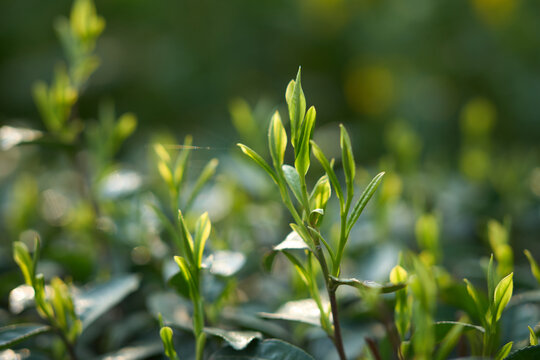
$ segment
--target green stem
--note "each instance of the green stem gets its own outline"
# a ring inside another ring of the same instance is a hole
[[[317,236],[313,236],[310,232],[310,234],[315,245],[316,256],[320,264],[325,281],[325,285],[330,302],[334,326],[334,332],[331,340],[333,341],[340,358],[340,360],[346,360],[346,355],[344,349],[339,318],[339,313],[336,298],[336,287],[334,286],[330,276],[324,253],[322,249],[321,244]]]
[[[347,241],[346,224],[346,213],[341,213],[340,236],[336,256],[333,262],[333,268],[332,275],[338,278],[340,271],[340,267],[345,245]]]

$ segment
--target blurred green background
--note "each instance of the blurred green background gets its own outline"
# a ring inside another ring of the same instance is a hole
[[[482,233],[488,218],[512,217],[516,241],[524,245],[536,238],[540,227],[540,122],[538,109],[540,92],[540,3],[533,0],[378,0],[274,0],[186,1],[98,0],[95,5],[108,24],[96,47],[101,64],[82,95],[78,111],[84,119],[96,118],[99,101],[113,98],[119,114],[128,111],[137,114],[139,124],[135,137],[128,142],[128,155],[148,146],[150,133],[170,131],[179,142],[187,132],[194,135],[195,145],[210,146],[219,152],[241,140],[242,128],[236,129],[231,118],[247,109],[241,98],[254,108],[263,135],[271,113],[276,108],[283,110],[285,86],[302,65],[303,85],[309,103],[317,106],[318,128],[314,138],[328,151],[337,149],[337,122],[345,123],[352,135],[358,164],[394,173],[387,181],[387,196],[401,198],[415,214],[433,210],[442,212],[450,238],[463,236],[464,240]],[[0,122],[43,129],[31,95],[32,84],[39,79],[51,82],[53,66],[64,59],[52,25],[58,16],[68,14],[71,1],[18,0],[0,2]],[[388,221],[396,223],[408,217],[399,216]]]
[[[181,133],[190,131],[207,138],[208,144],[228,144],[236,141],[228,115],[228,105],[233,98],[243,97],[253,104],[262,98],[269,98],[273,106],[281,103],[284,86],[302,64],[309,103],[317,105],[319,122],[350,122],[362,142],[362,154],[379,154],[382,150],[384,128],[397,117],[404,119],[423,138],[425,152],[452,155],[459,141],[459,119],[464,107],[472,98],[485,97],[494,111],[494,136],[498,145],[526,147],[536,146],[540,129],[537,109],[540,82],[540,4],[533,0],[413,0],[405,2],[397,0],[305,0],[157,1],[128,0],[98,1],[97,8],[107,21],[107,28],[98,44],[97,52],[103,62],[82,99],[82,113],[91,117],[100,97],[114,98],[119,110],[136,112],[143,128],[165,128]],[[39,127],[38,115],[30,94],[31,85],[38,79],[50,80],[52,67],[62,59],[62,52],[52,27],[53,20],[69,11],[70,1],[21,0],[0,2],[0,118],[3,122],[22,118]]]

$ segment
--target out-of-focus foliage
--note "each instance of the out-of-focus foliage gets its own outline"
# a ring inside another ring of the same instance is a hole
[[[219,358],[233,356],[280,358],[285,351],[298,358],[332,360],[338,356],[331,343],[335,329],[324,287],[336,288],[345,354],[352,359],[442,359],[472,355],[519,359],[538,355],[540,260],[540,126],[538,104],[540,76],[540,4],[531,0],[395,0],[130,1],[48,0],[0,1],[0,234],[0,357],[65,358],[71,351],[81,358],[116,356],[130,358]],[[233,145],[239,141],[251,147],[242,149],[270,173],[268,178]],[[313,252],[318,244],[330,263],[328,277]],[[301,63],[304,77],[284,86]],[[367,192],[352,199],[353,190],[366,188]]]

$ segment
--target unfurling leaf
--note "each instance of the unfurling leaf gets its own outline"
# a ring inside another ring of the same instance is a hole
[[[276,111],[272,117],[269,129],[268,138],[270,150],[270,153],[274,162],[274,166],[277,168],[281,167],[283,163],[287,144],[287,135],[282,123],[279,113]]]
[[[347,190],[347,197],[350,201],[354,194],[354,183],[355,173],[356,167],[353,154],[350,138],[344,126],[340,123],[340,146],[342,150],[342,161],[346,180]]]
[[[513,287],[513,273],[511,273],[501,280],[495,289],[494,296],[493,313],[491,314],[495,317],[494,319],[496,323],[500,318],[504,309],[510,300],[512,295]]]
[[[296,79],[291,81],[287,87],[286,96],[286,101],[288,106],[291,128],[291,142],[294,148],[298,147],[300,129],[305,115],[306,107],[306,100],[301,85],[301,69],[299,68]]]

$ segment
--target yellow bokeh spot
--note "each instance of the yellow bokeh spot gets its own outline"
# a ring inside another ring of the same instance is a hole
[[[370,115],[379,115],[383,113],[392,105],[395,95],[395,89],[394,78],[389,69],[379,65],[365,66],[354,69],[348,74],[345,86],[345,93],[350,106],[357,112]]]
[[[461,127],[463,132],[467,135],[476,137],[477,136],[482,136],[488,134],[492,129],[495,123],[497,113],[494,105],[488,100],[484,98],[475,98],[466,104],[462,111],[461,118]]]
[[[464,152],[461,157],[460,162],[460,167],[463,174],[472,180],[479,181],[484,180],[488,174],[490,167],[490,159],[488,153],[480,149],[469,149]]]
[[[482,20],[491,25],[497,26],[497,25],[505,23],[513,17],[515,9],[517,8],[517,4],[518,0],[473,0],[473,4],[476,11]]]

